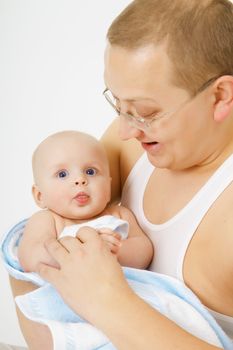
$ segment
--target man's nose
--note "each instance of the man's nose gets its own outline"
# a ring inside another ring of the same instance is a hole
[[[138,138],[143,132],[143,131],[136,127],[131,123],[125,119],[125,117],[120,115],[119,118],[119,129],[118,127],[119,136],[121,139],[121,140],[125,141],[134,138]]]

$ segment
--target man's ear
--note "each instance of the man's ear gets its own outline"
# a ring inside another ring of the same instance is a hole
[[[214,87],[215,99],[214,120],[217,122],[221,122],[225,120],[230,114],[233,109],[233,76],[230,76],[226,75],[217,79],[213,87]]]
[[[46,207],[46,206],[43,201],[42,196],[43,198],[42,194],[39,189],[37,185],[33,184],[32,189],[32,194],[36,203],[40,208],[45,209]]]

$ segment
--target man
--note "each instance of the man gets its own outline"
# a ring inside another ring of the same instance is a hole
[[[113,123],[102,139],[108,152],[112,171],[114,199],[119,197],[123,188],[122,203],[134,211],[138,221],[154,243],[156,253],[150,269],[180,278],[194,291],[229,335],[233,337],[233,257],[232,252],[233,236],[232,232],[233,222],[232,210],[233,198],[233,39],[233,4],[226,0],[173,0],[135,0],[115,19],[108,32],[108,44],[105,57],[105,76],[106,88],[104,95],[119,115],[119,120]],[[61,246],[57,241],[51,241],[46,245],[49,253],[57,260],[61,268],[57,270],[41,264],[37,271],[56,287],[69,305],[108,336],[117,349],[200,349],[205,350],[217,348],[194,337],[151,308],[135,295],[124,280],[120,267],[101,241],[98,235],[87,229],[79,233],[79,239],[64,239]],[[13,289],[16,294],[28,289],[13,280]],[[40,329],[22,320],[24,333],[29,335],[29,329]],[[98,300],[98,304],[93,303],[90,310],[90,300]],[[140,158],[144,150],[147,155]]]

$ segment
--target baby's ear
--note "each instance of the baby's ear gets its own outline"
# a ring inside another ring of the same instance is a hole
[[[36,203],[41,209],[45,209],[46,207],[46,206],[43,201],[42,196],[42,194],[39,189],[37,185],[33,184],[32,189],[32,194]]]

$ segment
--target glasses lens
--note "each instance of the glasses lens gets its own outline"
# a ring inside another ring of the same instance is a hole
[[[144,130],[150,127],[149,122],[145,122],[144,118],[140,117],[136,117],[128,113],[121,112],[119,101],[115,98],[109,90],[105,90],[103,94],[110,105],[112,106],[119,116],[121,116],[131,125],[141,130]]]

